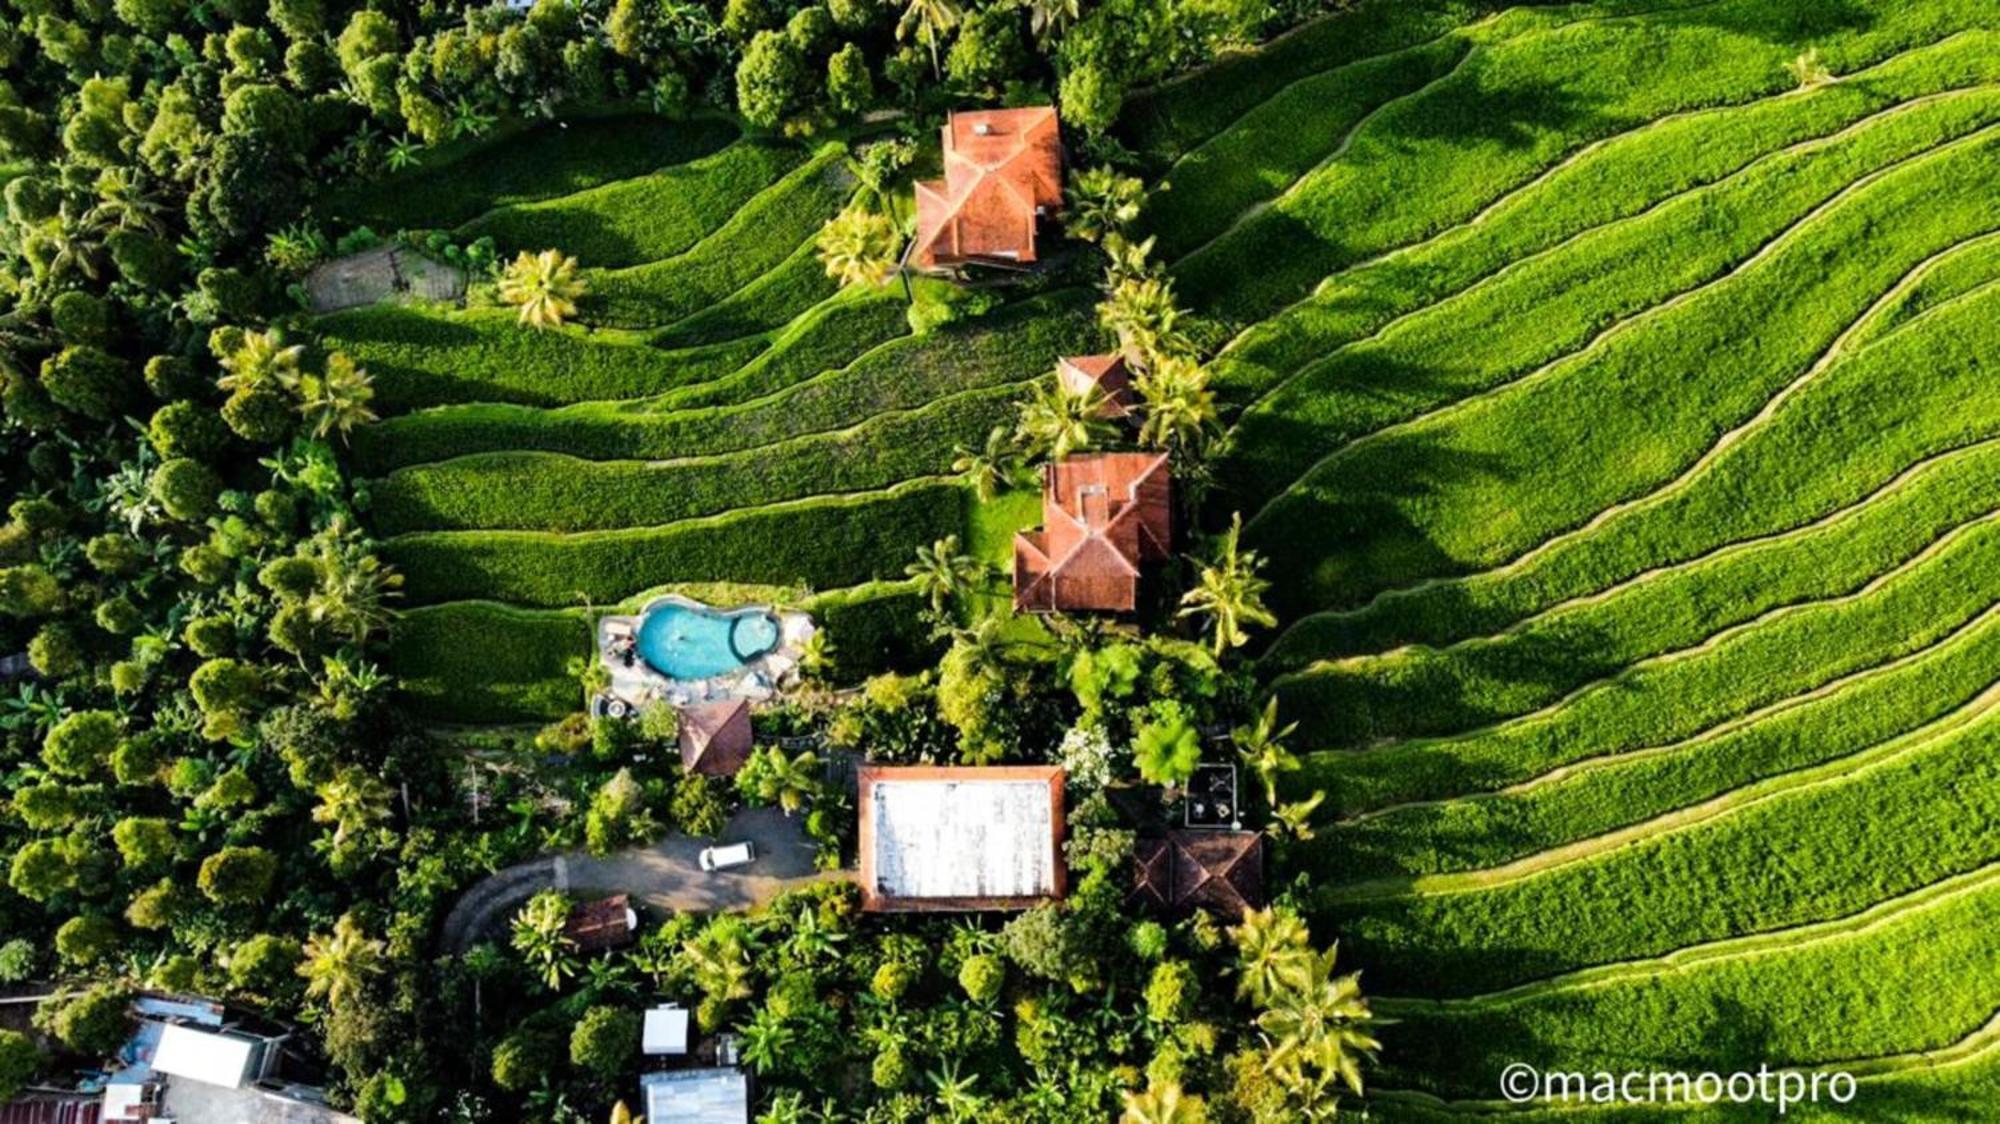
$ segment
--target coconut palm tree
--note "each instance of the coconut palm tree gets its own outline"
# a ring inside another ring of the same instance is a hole
[[[1311,826],[1312,815],[1325,798],[1324,790],[1315,790],[1312,795],[1303,800],[1280,805],[1273,809],[1274,822],[1267,830],[1275,837],[1289,836],[1293,840],[1303,842],[1314,838],[1315,834]]]
[[[913,580],[919,592],[928,596],[932,613],[943,616],[950,600],[960,595],[985,576],[986,568],[980,561],[960,551],[958,537],[954,534],[935,541],[930,547],[918,547],[916,560],[904,568],[906,575]]]
[[[1204,449],[1217,427],[1219,417],[1207,369],[1190,358],[1163,354],[1133,382],[1140,400],[1142,417],[1139,439],[1148,448],[1172,451],[1184,459],[1192,458]]]
[[[502,301],[517,308],[520,323],[539,329],[557,326],[577,312],[576,301],[588,290],[575,259],[552,248],[534,255],[523,250],[506,268],[499,282],[498,293]]]
[[[387,627],[394,615],[388,603],[400,594],[403,577],[356,540],[324,534],[315,542],[314,555],[320,574],[319,584],[306,598],[307,609],[313,619],[322,622],[359,645],[365,645],[370,638]]]
[[[1022,475],[1022,467],[1010,433],[1005,426],[997,426],[990,430],[981,446],[977,449],[961,444],[956,447],[952,470],[965,478],[981,502],[991,502],[1003,491],[1015,485]]]
[[[1248,640],[1246,625],[1272,626],[1277,620],[1262,600],[1270,584],[1259,572],[1264,561],[1254,551],[1240,550],[1241,515],[1236,513],[1229,530],[1219,539],[1211,560],[1200,567],[1196,586],[1183,595],[1178,617],[1198,616],[1206,618],[1214,632],[1213,649],[1218,656],[1228,649],[1241,646]]]
[[[570,910],[568,898],[558,890],[544,890],[533,896],[515,915],[511,923],[511,945],[530,965],[538,967],[545,985],[552,991],[575,974],[578,966],[574,958],[576,943],[565,931]]]
[[[303,345],[285,345],[281,331],[273,329],[265,331],[244,331],[238,344],[219,360],[226,373],[217,380],[220,389],[231,392],[275,386],[291,390],[299,385],[302,359],[305,350]]]
[[[1337,944],[1322,953],[1307,953],[1296,972],[1290,975],[1255,1022],[1267,1042],[1266,1069],[1289,1087],[1320,1089],[1319,1075],[1335,1074],[1357,1096],[1363,1092],[1362,1063],[1373,1058],[1381,1046],[1371,1032],[1378,1023],[1359,987],[1359,973],[1336,975]]]
[[[1119,336],[1121,349],[1129,360],[1142,367],[1151,366],[1164,356],[1185,355],[1193,351],[1192,343],[1181,323],[1183,314],[1176,304],[1171,281],[1161,276],[1126,276],[1114,280],[1097,308],[1100,322]]]
[[[370,772],[357,766],[345,766],[338,770],[332,779],[318,788],[319,804],[313,811],[314,822],[334,825],[334,840],[335,846],[389,818],[391,790],[385,782]]]
[[[773,1008],[767,1005],[759,1008],[750,1022],[737,1028],[742,1038],[742,1057],[757,1074],[767,1074],[785,1062],[796,1046],[797,1034],[791,1024]]]
[[[897,271],[900,236],[894,222],[887,216],[854,204],[823,224],[815,239],[816,250],[827,275],[843,286],[860,285],[878,286],[886,282]]]
[[[306,990],[309,997],[324,998],[332,1007],[339,1007],[358,996],[371,978],[384,970],[385,943],[366,937],[354,915],[350,913],[339,918],[330,934],[309,936],[304,946],[304,956],[297,970],[307,981]]]
[[[1021,403],[1015,437],[1035,455],[1045,454],[1058,461],[1107,441],[1115,431],[1111,422],[1103,416],[1104,393],[1095,386],[1082,394],[1071,390],[1058,379],[1036,382],[1028,399]]]
[[[941,77],[939,48],[942,38],[955,28],[961,19],[961,9],[956,0],[910,0],[897,25],[896,34],[898,41],[906,41],[913,33],[927,49],[933,62],[934,77]]]
[[[955,1122],[972,1118],[985,1106],[985,1099],[973,1091],[977,1081],[977,1074],[960,1076],[958,1059],[950,1059],[943,1062],[940,1069],[929,1074],[939,1104],[945,1111],[949,1120]]]
[[[682,945],[681,954],[697,987],[707,996],[724,1003],[747,998],[754,993],[748,952],[731,923],[717,924],[712,921],[710,927]]]
[[[1144,186],[1138,178],[1122,175],[1109,166],[1099,166],[1076,174],[1065,189],[1066,205],[1063,216],[1066,231],[1073,237],[1095,243],[1114,233],[1121,233],[1138,218],[1144,199]]]
[[[1288,907],[1272,906],[1263,909],[1246,911],[1239,925],[1227,930],[1238,950],[1238,973],[1237,995],[1262,1006],[1301,973],[1304,958],[1310,955],[1308,930],[1302,919]]]
[[[302,378],[300,412],[307,420],[315,436],[323,438],[337,431],[344,441],[353,427],[378,420],[369,403],[373,398],[372,377],[344,352],[336,351],[329,355],[321,375],[307,375]]]
[[[1066,27],[1077,20],[1080,15],[1080,0],[1027,0],[1026,6],[1030,17],[1031,31],[1039,46],[1046,47]]]
[[[1257,777],[1264,789],[1267,806],[1277,806],[1276,782],[1279,774],[1297,770],[1300,766],[1299,758],[1282,744],[1297,728],[1296,722],[1279,727],[1277,720],[1278,700],[1274,694],[1269,699],[1255,722],[1232,730],[1231,737],[1240,758]]]
[[[1126,1091],[1122,1094],[1123,1108],[1119,1124],[1205,1124],[1207,1119],[1205,1103],[1201,1097],[1185,1093],[1179,1082],[1151,1083],[1144,1092]]]

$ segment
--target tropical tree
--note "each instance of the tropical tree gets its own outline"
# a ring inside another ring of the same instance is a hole
[[[973,488],[981,502],[991,502],[1002,491],[1016,484],[1022,475],[1022,467],[1009,430],[1004,426],[997,426],[990,430],[981,446],[977,449],[961,444],[956,447],[952,470],[962,476]]]
[[[570,909],[568,898],[559,891],[551,889],[538,892],[516,914],[512,922],[511,945],[530,965],[539,969],[544,985],[553,990],[576,973],[575,942],[565,932]]]
[[[1102,390],[1094,386],[1082,393],[1071,390],[1059,379],[1038,381],[1033,387],[1029,398],[1021,404],[1015,436],[1035,455],[1045,454],[1057,461],[1109,440],[1115,431],[1111,422],[1103,416],[1104,396]]]
[[[1172,451],[1185,460],[1203,451],[1218,425],[1218,413],[1207,369],[1192,359],[1175,355],[1161,355],[1133,381],[1141,403],[1140,443],[1149,448]]]
[[[386,947],[383,941],[368,938],[351,912],[340,917],[330,934],[310,936],[305,943],[302,960],[297,970],[306,980],[307,996],[325,999],[331,1007],[340,1007],[360,995],[369,980],[382,971],[385,965]]]
[[[1260,1005],[1264,1004],[1303,972],[1305,958],[1312,954],[1308,944],[1310,934],[1303,920],[1289,907],[1271,906],[1263,909],[1246,911],[1239,925],[1226,930],[1238,949],[1238,995]]]
[[[316,537],[313,557],[318,569],[318,583],[305,601],[312,618],[329,626],[358,644],[366,644],[375,634],[386,629],[393,615],[388,603],[400,594],[403,577],[357,539],[335,532]]]
[[[1256,776],[1264,789],[1267,806],[1277,806],[1276,780],[1280,774],[1297,770],[1300,766],[1299,758],[1281,743],[1296,731],[1296,722],[1278,726],[1278,699],[1274,694],[1268,700],[1254,723],[1233,728],[1231,737],[1240,758]]]
[[[499,282],[498,293],[502,301],[517,308],[520,323],[539,329],[557,326],[577,312],[576,301],[588,290],[575,259],[553,248],[534,254],[523,251],[506,268]]]
[[[371,771],[358,766],[348,765],[337,770],[332,779],[318,788],[319,804],[312,812],[315,822],[334,825],[333,841],[336,846],[386,820],[390,814],[391,791],[388,785]]]
[[[1290,1089],[1318,1094],[1324,1089],[1326,1076],[1335,1075],[1357,1096],[1363,1092],[1362,1063],[1373,1058],[1381,1046],[1371,1032],[1378,1023],[1359,987],[1359,973],[1336,975],[1337,944],[1322,953],[1307,952],[1255,1021],[1266,1042],[1266,1069]]]
[[[273,386],[291,389],[299,386],[304,345],[285,345],[281,331],[273,329],[266,331],[244,331],[235,345],[219,357],[219,363],[226,373],[217,380],[219,388],[229,392],[258,390]]]
[[[1097,309],[1100,323],[1117,334],[1126,357],[1141,367],[1151,366],[1164,356],[1186,355],[1193,351],[1192,342],[1181,322],[1184,315],[1176,303],[1171,281],[1161,276],[1126,276],[1113,279]]]
[[[320,375],[305,375],[300,382],[301,400],[299,408],[315,436],[323,438],[337,431],[344,440],[355,426],[375,421],[377,417],[369,404],[373,396],[372,377],[344,352],[336,351],[329,355]]]
[[[1316,790],[1306,799],[1276,806],[1273,810],[1274,822],[1268,830],[1275,838],[1287,835],[1294,840],[1303,842],[1314,838],[1314,832],[1311,826],[1312,815],[1327,796],[1323,790]]]
[[[894,222],[887,216],[854,204],[825,223],[815,238],[816,250],[827,275],[843,286],[862,285],[876,286],[887,282],[897,269],[900,234]]]
[[[933,614],[943,615],[950,600],[960,595],[984,577],[987,569],[982,562],[960,551],[958,538],[955,534],[946,536],[927,547],[918,547],[916,560],[904,568],[906,575],[912,579],[918,591],[928,597]]]
[[[955,0],[910,0],[897,25],[896,34],[898,41],[906,41],[914,34],[929,52],[933,66],[934,77],[941,77],[939,46],[943,37],[956,27],[962,18],[961,8]]]
[[[645,1124],[645,1118],[634,1114],[632,1110],[621,1100],[614,1102],[609,1117],[608,1124]]]
[[[1822,58],[1817,48],[1812,48],[1798,55],[1787,64],[1787,69],[1802,90],[1826,84],[1834,81],[1834,77]]]
[[[1119,174],[1114,168],[1101,165],[1074,175],[1066,187],[1065,229],[1073,237],[1095,243],[1114,233],[1122,233],[1138,218],[1144,199],[1144,186],[1138,178]]]
[[[820,791],[821,766],[814,751],[804,750],[793,756],[787,756],[777,746],[771,746],[771,765],[763,786],[766,798],[774,802],[788,815],[798,812]]]
[[[1184,715],[1176,714],[1165,718],[1146,721],[1137,731],[1133,746],[1135,763],[1142,778],[1150,783],[1173,786],[1183,783],[1192,775],[1200,760],[1201,752],[1199,733]]]
[[[1233,515],[1231,526],[1218,541],[1210,560],[1201,565],[1195,587],[1184,593],[1177,616],[1205,618],[1213,632],[1213,650],[1217,655],[1247,642],[1247,625],[1273,626],[1277,619],[1262,600],[1271,583],[1260,575],[1263,559],[1254,552],[1240,549],[1241,515]]]
[[[1119,1124],[1207,1124],[1206,1104],[1201,1097],[1185,1093],[1179,1082],[1171,1082],[1151,1083],[1145,1091],[1126,1091],[1122,1094],[1123,1108]]]

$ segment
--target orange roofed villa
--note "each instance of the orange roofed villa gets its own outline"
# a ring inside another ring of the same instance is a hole
[[[1064,772],[1059,766],[905,767],[862,765],[857,769],[859,881],[864,909],[872,911],[931,911],[1021,909],[1064,895],[1067,884],[1061,849],[1064,824]]]
[[[1062,152],[1057,114],[1052,106],[953,113],[943,129],[943,179],[916,183],[917,234],[912,246],[914,266],[925,271],[951,271],[968,264],[1015,266],[1036,261],[1039,220],[1060,207],[1062,199]]]
[[[1172,539],[1172,497],[1168,455],[1161,453],[1124,452],[1076,456],[1043,467],[1043,528],[1015,535],[1013,569],[1015,609],[1026,612],[1132,612],[1136,609],[1143,566],[1169,558]]]

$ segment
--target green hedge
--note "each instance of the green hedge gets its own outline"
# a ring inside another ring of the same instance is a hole
[[[1562,1070],[1623,1072],[1643,1059],[1642,1068],[1700,1072],[1841,1061],[1948,1046],[1987,1022],[2000,981],[2000,960],[1992,956],[1992,933],[2000,930],[2000,874],[1991,869],[1918,892],[1857,917],[1791,934],[1782,943],[1760,937],[1704,948],[1696,959],[1642,962],[1637,969],[1502,1000],[1474,1000],[1442,1005],[1381,1003],[1399,1021],[1384,1032],[1385,1082],[1459,1096],[1490,1097],[1495,1075],[1513,1061]],[[1922,1003],[1884,1002],[1883,996],[1923,996]],[[1865,1090],[1856,1104],[1876,1104]]]
[[[1462,224],[1434,238],[1347,268],[1325,280],[1312,298],[1250,328],[1212,365],[1223,398],[1241,402],[1263,392],[1297,369],[1377,330],[1398,316],[1411,314],[1595,228],[1637,216],[1671,199],[1737,175],[1791,146],[1826,138],[1923,97],[2000,78],[2000,33],[1971,33],[1896,56],[1843,82],[1654,122],[1610,140],[1549,172],[1495,205],[1477,224]]]
[[[1937,309],[1928,319],[1830,368],[1760,429],[1719,457],[1686,488],[1615,516],[1586,534],[1566,538],[1499,569],[1386,595],[1362,610],[1304,617],[1278,643],[1285,651],[1329,657],[1410,642],[1439,644],[1493,630],[1569,598],[1580,596],[1655,568],[1703,556],[1736,541],[1785,532],[1825,518],[1882,490],[1917,486],[1929,473],[1949,471],[1959,456],[1985,458],[1986,452],[1968,447],[2000,435],[2000,391],[1985,371],[2000,338],[1990,299],[1970,298]]]
[[[739,135],[734,125],[718,117],[676,121],[648,114],[623,114],[546,123],[521,131],[505,131],[453,158],[452,145],[442,153],[427,154],[419,167],[336,193],[322,203],[322,210],[346,224],[371,224],[383,235],[399,229],[449,229],[473,219],[489,209],[556,197],[706,156],[725,147]]]
[[[1294,84],[1178,160],[1148,199],[1142,226],[1157,237],[1157,253],[1170,260],[1223,232],[1247,207],[1272,198],[1335,152],[1343,137],[1374,109],[1445,74],[1471,48],[1447,38],[1425,46],[1337,68]]]
[[[1570,772],[1524,786],[1434,803],[1409,804],[1368,818],[1335,822],[1320,829],[1315,840],[1292,847],[1289,858],[1349,879],[1440,873],[1502,864],[1703,801],[1759,779],[1859,751],[1935,719],[1972,699],[2000,677],[2000,620],[1988,615],[1933,647],[1860,674],[1824,694],[1811,695],[1750,720],[1728,724],[1658,751],[1589,759]]]
[[[887,671],[907,672],[933,666],[942,646],[927,618],[928,600],[906,581],[870,583],[816,594],[800,604],[826,632],[833,647],[833,678],[839,683],[857,683],[868,676]]]
[[[528,452],[482,454],[400,470],[371,486],[375,528],[383,534],[432,529],[509,529],[580,531],[658,524],[811,496],[877,489],[916,477],[949,475],[958,444],[976,444],[992,426],[1011,423],[1022,387],[1007,385],[953,396],[909,412],[878,415],[857,426],[720,456],[661,461],[585,461],[559,454]]]
[[[1354,812],[1409,800],[1440,799],[1522,781],[1580,759],[1672,743],[1703,729],[1934,643],[1989,607],[2000,593],[2000,523],[1986,521],[1952,538],[1944,548],[1859,597],[1808,606],[1684,657],[1644,663],[1543,713],[1453,738],[1404,742],[1363,751],[1326,751],[1310,754],[1296,781],[1298,788],[1325,787],[1341,812]]]
[[[590,291],[583,303],[583,316],[594,323],[638,328],[663,326],[715,305],[788,261],[845,203],[852,191],[852,176],[845,166],[840,145],[826,145],[810,160],[744,204],[729,221],[679,256],[619,270],[586,270]]]
[[[743,140],[692,162],[553,199],[496,208],[455,231],[461,242],[491,236],[504,253],[559,248],[594,269],[631,266],[680,254],[729,219],[740,207],[806,159],[806,152],[794,144]]]
[[[1305,367],[1242,414],[1235,425],[1235,454],[1217,467],[1222,485],[1238,503],[1253,507],[1282,492],[1307,465],[1368,433],[1515,381],[1549,363],[1584,363],[1578,356],[1606,329],[1722,279],[1759,253],[1809,238],[1819,220],[1814,213],[1849,186],[1891,167],[1924,159],[1933,148],[2000,120],[2000,87],[1919,106],[1807,151],[1773,156],[1722,183],[1678,196],[1641,216],[1582,234],[1553,253],[1536,258],[1399,323],[1377,337],[1342,349]]]
[[[434,306],[380,304],[334,313],[315,322],[323,346],[346,350],[374,376],[377,410],[387,415],[440,404],[498,402],[543,406],[648,395],[721,377],[747,363],[767,346],[763,339],[754,337],[688,350],[666,351],[627,334],[576,329],[534,330],[518,324],[512,312],[497,309],[457,312]],[[361,446],[378,445],[380,433],[362,430]]]
[[[873,347],[848,367],[831,370],[757,399],[721,406],[653,413],[641,405],[586,404],[548,412],[494,403],[449,407],[391,419],[370,428],[361,461],[372,472],[481,452],[515,450],[558,452],[589,459],[662,459],[750,449],[812,432],[857,424],[883,411],[909,409],[966,389],[1020,382],[1052,367],[1056,355],[1086,352],[1102,338],[1090,322],[1090,294],[1068,291],[1009,306],[981,318]]]
[[[1401,648],[1380,657],[1344,659],[1279,678],[1275,686],[1286,712],[1324,731],[1335,727],[1358,745],[1383,738],[1458,731],[1535,710],[1584,684],[1661,653],[1691,647],[1724,630],[1779,608],[1847,594],[1899,567],[1954,528],[1991,511],[1996,501],[1993,482],[2000,479],[2000,446],[1992,446],[1900,491],[1814,530],[1760,543],[1657,576],[1599,599],[1531,619],[1505,634],[1443,648]]]
[[[572,534],[508,531],[428,532],[387,539],[383,553],[406,577],[406,593],[413,604],[469,599],[548,607],[617,601],[636,592],[669,582],[726,581],[830,587],[855,584],[900,574],[918,546],[964,530],[963,494],[957,485],[920,481],[877,493],[811,500],[654,527]]]
[[[1604,343],[1586,363],[1571,363],[1463,408],[1378,435],[1322,463],[1246,524],[1246,540],[1268,553],[1280,607],[1286,611],[1353,604],[1377,590],[1423,576],[1497,565],[1621,500],[1634,499],[1674,478],[1806,369],[1911,267],[1992,225],[1988,184],[2000,171],[2000,136],[1986,135],[1968,145],[1892,172],[1849,198],[1757,264]],[[1901,393],[1895,381],[1876,387],[1881,396]]]
[[[1528,181],[1587,142],[1616,135],[1670,113],[1743,101],[1793,86],[1785,65],[1806,49],[1816,49],[1835,73],[1852,70],[1890,54],[1985,22],[1963,5],[1913,5],[1884,0],[1835,7],[1799,2],[1775,6],[1770,0],[1724,0],[1646,16],[1642,30],[1625,21],[1583,20],[1530,33],[1470,32],[1483,46],[1453,77],[1389,108],[1358,135],[1346,158],[1310,177],[1278,204],[1176,269],[1184,294],[1197,308],[1233,319],[1252,320],[1306,294],[1319,279],[1345,265],[1464,222],[1496,197]]]
[[[1343,904],[1323,900],[1314,920],[1342,935],[1342,952],[1365,966],[1376,993],[1476,994],[1583,967],[1660,954],[1692,944],[1840,917],[2000,859],[2000,834],[1991,829],[2000,813],[2000,713],[1988,709],[1880,749],[1863,764],[1839,762],[1822,778],[1777,778],[1768,797],[1709,819],[1516,881],[1443,893],[1410,896]]]

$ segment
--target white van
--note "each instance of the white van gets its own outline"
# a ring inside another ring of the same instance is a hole
[[[707,847],[699,853],[699,864],[704,871],[713,872],[718,870],[747,865],[753,862],[756,857],[754,842],[746,840],[738,843]]]

